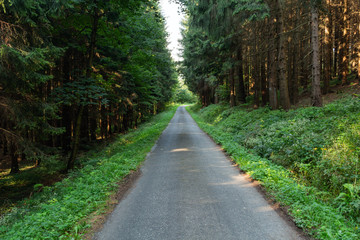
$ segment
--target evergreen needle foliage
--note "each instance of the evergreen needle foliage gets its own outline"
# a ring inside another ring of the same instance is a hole
[[[350,84],[354,77],[360,78],[360,63],[358,54],[360,46],[359,14],[360,2],[355,0],[335,1],[311,0],[174,0],[183,4],[188,17],[184,23],[183,38],[183,57],[182,66],[180,70],[190,90],[198,95],[203,106],[222,101],[229,102],[232,107],[249,101],[256,107],[269,105],[273,109],[281,108],[287,110],[299,101],[301,94],[306,93],[311,94],[311,105],[320,107],[322,103],[322,94],[329,94],[331,85],[335,82],[345,85]]]
[[[87,0],[22,0],[20,1],[0,1],[0,115],[0,143],[1,159],[11,159],[11,173],[19,172],[19,160],[34,160],[34,164],[46,161],[48,155],[53,155],[59,148],[68,160],[67,170],[73,168],[78,150],[82,150],[88,144],[97,140],[110,138],[114,134],[127,132],[162,110],[172,98],[176,81],[175,65],[172,61],[167,45],[164,19],[161,15],[157,1],[133,0],[109,1]]]

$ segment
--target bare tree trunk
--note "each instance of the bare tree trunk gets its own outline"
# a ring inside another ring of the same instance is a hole
[[[244,65],[244,74],[245,72],[244,79],[245,80],[244,82],[246,95],[249,96],[250,94],[250,64],[249,66],[250,62],[250,58],[248,56],[245,60]],[[245,56],[247,56],[249,51],[248,48],[248,47],[245,48],[246,52]]]
[[[287,77],[289,90],[289,94],[290,104],[295,104],[294,101],[294,91],[295,93],[294,86],[293,65],[293,64],[295,57],[295,53],[293,37],[289,37],[287,41],[286,40],[287,46],[287,62],[286,60],[287,66]]]
[[[238,85],[237,98],[240,103],[245,103],[246,101],[246,96],[244,82],[244,78],[243,73],[244,75],[243,68],[243,58],[242,47],[242,43],[243,42],[239,41],[237,53],[237,69],[238,81]]]
[[[236,101],[235,88],[235,80],[234,67],[231,67],[229,75],[230,89],[230,106],[233,107],[236,105]]]
[[[111,124],[111,118],[110,120],[111,112],[111,105],[109,105],[105,108],[107,109],[106,124],[106,134],[107,134],[106,138],[109,138],[110,137],[112,133]],[[136,117],[135,123],[135,127],[137,127],[137,119]]]
[[[261,78],[261,92],[262,106],[265,106],[268,102],[269,97],[268,95],[268,91],[266,73],[266,61],[265,54],[261,54],[261,69],[260,71],[261,75],[260,80]]]
[[[294,33],[294,46],[292,68],[292,86],[291,84],[292,92],[292,98],[293,104],[297,104],[299,99],[299,59],[301,59],[300,52],[300,30],[296,29]],[[300,23],[301,25],[301,14],[300,7],[298,7],[296,11],[296,23],[295,27],[297,27]]]
[[[333,66],[333,77],[339,77],[340,79],[340,72],[339,68],[340,62],[340,55],[339,57],[340,51],[341,33],[341,28],[339,22],[341,17],[341,13],[340,12],[339,7],[334,7],[334,15],[333,19],[336,24],[334,24],[334,40],[333,45],[335,52],[334,50],[333,59],[334,57]]]
[[[358,23],[356,27],[355,28],[357,39],[356,38],[357,43],[355,49],[353,50],[354,52],[355,58],[358,60],[356,61],[357,67],[357,79],[360,80],[360,43],[359,45],[360,41],[359,37],[360,35],[360,14],[358,15],[357,16],[357,23]]]
[[[90,138],[91,142],[92,141],[96,140],[96,135],[97,123],[96,119],[97,119],[97,111],[98,113],[97,105],[91,105],[90,110],[93,114],[90,114],[89,124],[90,128],[89,127],[90,134],[89,132]],[[96,114],[94,114],[95,112]]]
[[[324,81],[323,94],[325,94],[329,93],[330,87],[331,74],[332,60],[332,54],[333,50],[331,38],[332,34],[332,19],[328,14],[325,18],[325,24],[324,22],[325,27],[324,32],[325,30],[324,41],[325,46],[324,67]],[[327,0],[328,8],[331,8],[330,4],[330,0]]]
[[[290,102],[288,86],[288,82],[286,77],[285,58],[285,41],[286,41],[284,33],[284,26],[283,11],[284,7],[283,4],[284,4],[283,0],[278,0],[278,5],[280,10],[279,19],[280,29],[279,34],[280,32],[279,45],[278,61],[279,71],[279,76],[280,98],[280,103],[283,109],[286,110],[290,109]]]
[[[84,109],[84,107],[82,104],[79,108],[79,111],[77,116],[74,134],[74,137],[72,145],[72,149],[67,165],[67,170],[73,169],[79,146],[80,138],[80,134],[82,117]]]
[[[268,54],[268,67],[267,71],[269,103],[270,108],[274,110],[278,108],[277,82],[277,58],[276,60],[277,55],[278,41],[279,27],[278,23],[279,13],[278,9],[279,5],[277,1],[273,1],[267,0],[269,6],[272,14],[271,15],[269,22],[270,27],[268,32],[266,36],[268,43],[269,41]]]
[[[100,115],[101,122],[100,125],[101,138],[104,139],[106,139],[106,106],[101,106]]]
[[[320,82],[320,70],[319,45],[318,12],[317,6],[314,5],[316,4],[312,4],[311,9],[311,37],[312,59],[312,82],[311,101],[311,105],[321,107],[322,105],[322,100]]]
[[[274,110],[278,108],[278,104],[277,85],[277,63],[276,59],[277,53],[277,49],[278,45],[277,40],[279,38],[274,38],[272,34],[268,34],[268,38],[270,41],[268,53],[268,79],[269,85],[268,89],[269,95],[269,103],[270,107]],[[272,32],[275,32],[275,35],[278,35],[279,31],[277,22],[277,18],[275,17],[276,18],[272,18],[271,22],[272,28]]]
[[[3,150],[3,154],[5,157],[8,153],[8,141],[5,140],[7,139],[2,139],[3,141],[2,140]]]
[[[253,64],[252,62],[253,70],[254,86],[254,107],[256,108],[260,107],[261,86],[260,71],[261,71],[260,66],[259,51],[258,46],[258,42],[257,40],[258,36],[254,36],[253,47],[252,53],[253,51]],[[255,27],[256,27],[259,25],[257,24]]]
[[[349,62],[349,55],[348,57],[349,49],[349,35],[350,35],[348,31],[349,27],[348,5],[348,0],[344,0],[343,3],[343,10],[339,17],[340,23],[340,28],[341,34],[339,50],[339,76],[341,79],[342,85],[344,85],[348,84],[348,80]]]
[[[18,155],[16,153],[16,148],[14,144],[12,143],[10,143],[10,149],[11,165],[11,169],[10,174],[14,174],[19,172],[20,170],[19,171]]]
[[[277,87],[277,73],[276,58],[276,54],[275,49],[271,49],[269,53],[269,63],[270,67],[269,80],[269,102],[271,109],[275,110],[276,109],[278,108],[278,104]]]

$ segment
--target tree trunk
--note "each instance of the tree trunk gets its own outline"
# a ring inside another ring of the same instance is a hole
[[[332,34],[332,20],[331,16],[327,15],[325,18],[325,24],[324,22],[325,27],[324,32],[325,30],[324,39],[324,44],[325,50],[324,55],[324,81],[323,94],[325,94],[329,93],[330,87],[331,74],[332,58],[333,49],[332,44],[331,38]],[[331,7],[329,3],[329,0],[327,0],[328,6],[328,8],[332,8]]]
[[[297,104],[299,99],[299,65],[298,63],[301,58],[300,53],[300,30],[295,30],[294,34],[294,38],[293,42],[294,42],[293,46],[292,71],[292,79],[291,83],[292,93],[292,104]],[[296,22],[295,27],[301,24],[301,11],[299,6],[296,11]]]
[[[309,69],[311,64],[311,61],[307,58],[302,60],[301,68],[300,75],[299,73],[301,87],[303,88],[303,92],[308,92],[308,79],[311,74]],[[300,45],[300,52],[302,56],[306,55],[305,48],[305,47],[308,43],[309,42],[304,43],[303,41]]]
[[[261,68],[260,72],[261,86],[261,101],[262,99],[261,105],[265,107],[268,102],[268,90],[266,78],[266,59],[264,55],[265,54],[261,54],[261,64],[260,68]]]
[[[16,153],[16,146],[15,148],[14,144],[10,143],[11,144],[10,149],[11,165],[11,169],[10,174],[14,174],[19,172],[20,170],[19,171],[18,155]]]
[[[274,38],[273,34],[268,34],[268,38],[270,42],[269,46],[268,55],[268,82],[269,102],[270,108],[274,110],[278,108],[278,104],[277,85],[277,61],[276,63],[277,49],[278,45],[277,40],[279,38]],[[271,23],[272,27],[271,32],[275,32],[275,37],[279,32],[278,30],[277,17],[275,17],[271,19]]]
[[[97,105],[92,105],[90,108],[90,112],[94,114],[90,114],[89,125],[90,127],[89,132],[90,130],[89,136],[90,134],[90,141],[92,141],[96,140],[97,136],[96,137],[97,124],[97,120],[96,122],[97,117],[97,113],[96,116],[94,113],[96,113],[99,111],[95,108],[97,108]]]
[[[106,108],[103,104],[101,107],[100,114],[100,129],[101,137],[102,139],[106,139]]]
[[[294,56],[295,52],[293,39],[289,37],[287,41],[286,40],[287,48],[287,62],[286,60],[287,66],[287,79],[289,91],[289,94],[290,104],[294,104],[294,83],[293,68]]]
[[[250,65],[249,67],[250,60],[248,56],[246,60],[245,59],[244,68],[245,71],[243,72],[245,73],[244,78],[245,76],[244,81],[245,79],[244,83],[246,95],[249,96],[250,94]],[[245,56],[248,55],[248,51],[249,52],[247,48],[246,47],[247,52],[246,52]]]
[[[237,98],[240,103],[245,103],[246,101],[246,96],[244,83],[243,60],[242,47],[242,43],[243,42],[239,41],[237,53],[237,69],[238,81],[238,85]]]
[[[273,49],[269,51],[269,64],[270,68],[269,73],[269,104],[272,110],[273,109],[274,110],[278,108],[278,104],[277,87],[277,71],[276,58],[276,54],[275,49]]]
[[[79,111],[77,115],[76,123],[75,128],[73,141],[72,146],[72,150],[68,161],[66,170],[68,170],[73,169],[79,146],[80,140],[81,127],[82,117],[84,109],[84,107],[82,104],[79,108]]]
[[[312,59],[312,81],[311,102],[312,106],[316,106],[321,107],[322,105],[322,100],[320,82],[320,73],[319,42],[318,15],[318,11],[317,7],[314,2],[311,7],[311,37]]]
[[[349,67],[348,69],[349,63],[349,59],[348,55],[349,51],[349,30],[348,32],[349,26],[348,5],[348,0],[344,0],[343,3],[343,9],[342,14],[338,17],[340,17],[340,25],[339,23],[341,34],[339,50],[339,76],[343,85],[349,84],[348,83],[348,75]]]
[[[254,81],[254,88],[253,86],[254,92],[254,107],[256,108],[260,107],[261,86],[261,80],[260,78],[261,74],[260,59],[258,46],[258,42],[257,40],[259,36],[255,36],[255,33],[252,47],[253,48],[252,51],[253,56],[252,60],[253,60],[252,64],[253,68],[253,72],[252,74]],[[260,25],[256,24],[255,26],[256,28]]]
[[[334,24],[334,40],[333,45],[335,52],[334,50],[333,59],[334,57],[333,65],[332,70],[333,68],[333,77],[339,77],[340,79],[339,63],[340,65],[339,56],[339,52],[341,37],[341,28],[339,25],[339,23],[341,16],[340,12],[339,7],[334,7],[334,14],[333,21],[338,24]]]
[[[109,138],[111,135],[111,125],[110,121],[111,109],[109,104],[106,108],[107,109],[106,124],[106,136],[107,134],[106,138]]]
[[[290,102],[288,86],[288,82],[286,77],[285,58],[285,41],[286,41],[284,33],[284,27],[283,10],[284,8],[283,3],[284,5],[283,0],[278,0],[279,9],[280,9],[279,19],[280,29],[279,34],[280,32],[279,45],[278,61],[279,71],[279,75],[280,97],[280,103],[283,109],[285,110],[289,110],[290,108]]]
[[[230,89],[230,106],[233,107],[236,105],[236,101],[235,88],[235,80],[234,67],[231,67],[229,75]]]
[[[8,140],[7,142],[5,138],[3,139],[1,140],[3,140],[2,145],[3,143],[3,154],[5,157],[8,153]]]
[[[90,134],[89,125],[89,109],[90,105],[86,105],[84,108],[82,119],[81,129],[80,134],[80,138],[82,139],[86,139],[86,141],[90,141],[90,137],[89,132]]]

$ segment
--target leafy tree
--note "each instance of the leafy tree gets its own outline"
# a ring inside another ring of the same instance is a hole
[[[176,89],[173,97],[173,101],[177,103],[195,103],[197,100],[196,96],[190,91],[189,90],[187,86],[182,83],[179,83]]]

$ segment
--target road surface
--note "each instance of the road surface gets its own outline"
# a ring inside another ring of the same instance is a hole
[[[179,107],[174,117],[167,128],[163,133],[142,167],[142,175],[128,195],[119,204],[109,218],[100,232],[95,235],[95,239],[102,240],[176,240],[247,240],[265,240],[269,239],[280,240],[302,239],[301,233],[296,230],[273,209],[251,183],[234,167],[221,150],[197,125],[183,107]]]

